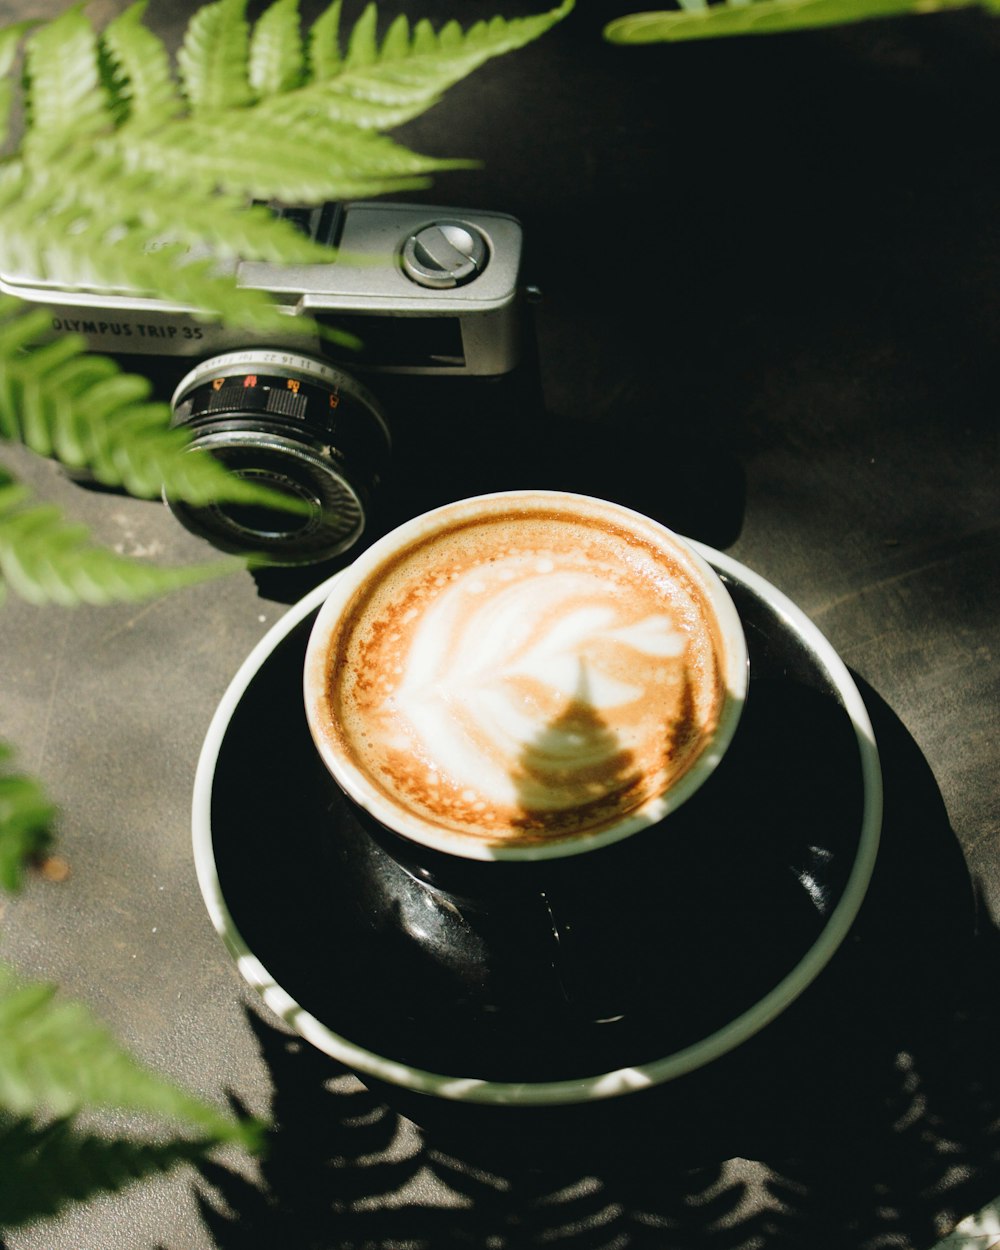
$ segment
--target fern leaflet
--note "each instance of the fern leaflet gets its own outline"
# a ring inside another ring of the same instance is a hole
[[[41,26],[26,42],[26,106],[30,138],[58,136],[60,143],[81,141],[86,135],[101,130],[107,122],[111,101],[102,81],[96,36],[90,23],[79,8],[71,8],[51,22]]]
[[[158,161],[164,144],[183,161],[191,177],[203,184],[209,181],[234,195],[242,190],[259,199],[282,198],[289,202],[316,202],[328,199],[348,199],[428,186],[428,174],[469,164],[461,161],[432,159],[415,154],[386,136],[330,123],[318,134],[315,124],[298,117],[275,118],[264,112],[255,117],[252,129],[236,124],[224,128],[216,118],[202,126],[197,120],[162,130],[150,155]],[[138,159],[147,160],[146,150],[138,152]]]
[[[604,35],[610,42],[622,44],[644,44],[715,37],[776,33],[852,23],[864,20],[969,7],[978,0],[724,0],[720,3],[697,4],[690,1],[678,10],[641,12],[617,18],[605,27]],[[997,0],[987,0],[986,8],[992,7]]]
[[[7,140],[11,109],[14,97],[13,87],[9,75],[18,49],[24,35],[35,23],[28,21],[24,21],[0,30],[0,96],[0,145]]]
[[[197,11],[191,20],[178,56],[178,65],[185,94],[192,110],[208,112],[242,107],[252,102],[247,73],[247,61],[249,49],[249,26],[245,18],[246,0],[216,0]]]
[[[15,772],[9,767],[13,752],[0,741],[0,888],[13,893],[21,887],[25,863],[33,857],[43,854],[52,843],[51,825],[56,811],[39,783],[31,777]]]
[[[252,1149],[260,1144],[261,1127],[257,1122],[237,1120],[157,1076],[130,1056],[80,1003],[58,999],[54,986],[19,980],[11,970],[0,964],[0,1108],[13,1117],[71,1116],[84,1106],[136,1111],[183,1122],[208,1140],[237,1142]]]
[[[340,70],[342,63],[340,39],[341,0],[335,0],[314,22],[309,30],[307,52],[307,76],[313,81],[320,82],[335,76]]]
[[[161,41],[141,24],[147,0],[139,0],[110,23],[103,32],[102,42],[106,55],[113,66],[121,97],[125,107],[124,114],[134,129],[159,125],[179,112],[183,104],[172,75],[169,55]]]
[[[201,565],[181,567],[159,567],[129,558],[92,543],[86,527],[66,521],[56,506],[27,503],[23,490],[4,469],[0,469],[0,585],[5,583],[29,603],[72,606],[144,599],[243,567],[238,560],[221,560]]]
[[[259,19],[252,32],[249,54],[249,82],[255,97],[278,94],[297,88],[305,76],[305,58],[298,13],[297,0],[276,0]]]

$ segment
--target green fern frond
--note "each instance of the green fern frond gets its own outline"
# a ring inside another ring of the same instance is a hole
[[[99,604],[148,598],[243,567],[239,561],[227,560],[185,567],[160,567],[129,558],[92,543],[87,527],[66,521],[58,508],[52,505],[34,505],[26,502],[23,490],[6,472],[0,469],[0,579],[29,603],[74,606],[82,603]]]
[[[177,60],[184,92],[192,110],[209,112],[242,107],[249,104],[252,98],[247,72],[249,45],[249,25],[245,16],[246,0],[216,0],[197,11],[189,24]]]
[[[73,1203],[84,1201],[99,1194],[117,1192],[136,1181],[168,1171],[180,1163],[200,1161],[214,1143],[210,1141],[179,1139],[160,1143],[118,1138],[99,1137],[78,1129],[72,1121],[61,1120],[43,1127],[26,1120],[0,1121],[0,1228],[19,1226],[30,1221],[58,1215]]]
[[[181,1123],[204,1139],[235,1142],[254,1149],[260,1144],[261,1127],[257,1122],[235,1119],[159,1077],[130,1056],[81,1003],[59,999],[53,985],[22,981],[9,969],[0,964],[0,1107],[12,1118],[70,1117],[83,1107],[110,1108],[146,1113]]]
[[[39,783],[32,777],[13,771],[10,766],[13,753],[9,747],[0,741],[0,889],[15,893],[22,885],[25,864],[30,858],[43,854],[52,843],[52,824],[55,814],[55,808]]]
[[[257,111],[278,120],[320,119],[384,131],[414,118],[436,104],[445,91],[491,59],[520,48],[542,36],[572,10],[573,0],[567,0],[547,13],[516,19],[498,18],[476,23],[465,32],[456,22],[449,22],[438,32],[424,19],[412,28],[404,15],[394,20],[380,45],[377,36],[377,8],[369,4],[348,36],[347,52],[341,57],[330,52],[329,31],[326,42],[310,47],[314,79],[299,90],[270,98],[258,104]],[[337,22],[329,18],[330,31],[336,31]]]
[[[379,133],[429,108],[448,87],[488,60],[535,40],[570,11],[572,0],[536,17],[478,23],[466,31],[450,22],[438,33],[427,23],[396,19],[380,42],[374,5],[365,9],[341,50],[339,2],[327,9],[308,30],[306,55],[294,0],[274,0],[250,30],[243,0],[217,0],[192,17],[176,62],[181,85],[174,84],[168,52],[155,34],[141,25],[142,0],[97,35],[79,7],[32,32],[27,41],[26,135],[21,147],[0,170],[0,272],[85,288],[157,297],[254,333],[287,334],[307,325],[285,317],[259,292],[236,286],[230,273],[214,264],[221,258],[310,263],[333,258],[282,221],[259,214],[238,221],[248,199],[306,202],[366,197],[424,188],[433,173],[469,162],[424,157]],[[0,42],[0,63],[10,70],[21,29]]]
[[[277,0],[261,16],[254,27],[251,37],[249,53],[249,82],[254,95],[258,97],[284,93],[301,85],[305,75],[305,60],[297,0]]]
[[[604,36],[610,42],[620,44],[645,44],[705,38],[757,34],[770,34],[853,23],[865,20],[970,7],[977,0],[723,0],[717,3],[684,6],[680,10],[640,12],[615,19],[605,27]]]

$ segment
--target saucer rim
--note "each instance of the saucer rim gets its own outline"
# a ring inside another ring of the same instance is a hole
[[[861,906],[874,869],[882,825],[882,781],[878,750],[868,710],[846,665],[819,627],[788,597],[760,575],[733,558],[693,539],[686,539],[718,573],[731,576],[763,601],[811,651],[835,686],[853,726],[858,747],[865,802],[855,857],[842,895],[819,934],[790,971],[766,995],[709,1035],[659,1059],[586,1077],[540,1082],[506,1082],[438,1073],[395,1060],[354,1043],[305,1010],[274,978],[241,936],[226,903],[215,860],[211,813],[216,764],[236,707],[268,659],[299,623],[322,605],[341,573],[337,572],[312,589],[273,624],[244,659],[215,710],[199,754],[192,800],[192,845],[198,885],[211,920],[241,975],[271,1011],[314,1047],[363,1076],[438,1098],[483,1104],[539,1106],[579,1103],[627,1094],[675,1080],[724,1055],[756,1034],[790,1005],[821,972],[845,938]]]

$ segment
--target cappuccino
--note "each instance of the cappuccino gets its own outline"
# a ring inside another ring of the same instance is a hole
[[[461,501],[408,523],[376,544],[342,575],[316,623],[307,658],[307,711],[314,738],[328,766],[345,791],[392,830],[428,844],[478,858],[564,854],[658,819],[711,746],[730,734],[747,659],[735,612],[719,580],[692,550],[658,524],[614,504],[556,492],[524,491]]]

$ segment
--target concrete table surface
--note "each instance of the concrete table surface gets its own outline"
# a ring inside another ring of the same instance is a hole
[[[5,1238],[12,1250],[169,1250],[454,1246],[836,1248],[926,1250],[951,1233],[954,1245],[993,1245],[988,1215],[960,1242],[955,1226],[1000,1194],[1000,1065],[997,1061],[1000,888],[997,744],[1000,739],[1000,511],[996,365],[1000,331],[1000,162],[994,122],[1000,73],[1000,24],[966,11],[794,36],[636,49],[602,43],[601,24],[630,5],[581,0],[580,10],[539,44],[486,67],[400,136],[420,151],[481,158],[482,169],[440,176],[425,201],[511,211],[526,226],[526,280],[537,284],[538,407],[514,401],[502,419],[428,415],[428,444],[410,424],[408,469],[435,499],[488,486],[554,484],[622,500],[741,560],[793,599],[830,639],[879,713],[894,821],[874,876],[847,994],[852,1054],[830,1068],[819,1023],[814,1048],[779,1070],[761,1038],[755,1123],[686,1155],[683,1124],[589,1167],[555,1158],[546,1167],[492,1166],[440,1145],[272,1016],[242,982],[208,919],[194,875],[190,827],[191,786],[205,730],[235,671],[260,637],[328,568],[255,579],[246,571],[137,606],[40,610],[9,597],[2,609],[0,737],[17,745],[19,765],[43,777],[60,808],[58,849],[71,868],[65,882],[32,879],[22,896],[0,902],[4,959],[87,1003],[141,1059],[200,1094],[275,1118],[267,1159],[227,1154],[202,1174],[183,1169]],[[175,563],[214,555],[160,505],[80,489],[49,463],[4,445],[2,461],[119,551]],[[193,5],[153,2],[149,22],[175,39]],[[493,3],[418,6],[435,18],[489,16]],[[411,480],[387,507],[402,514],[424,499]],[[43,11],[7,0],[3,20]],[[520,1],[495,7],[512,16],[535,8]]]

